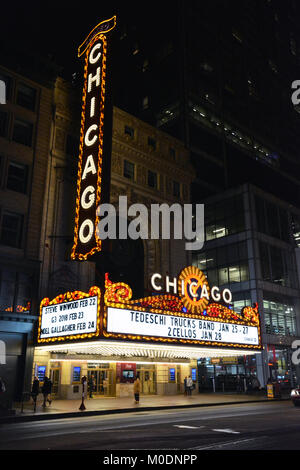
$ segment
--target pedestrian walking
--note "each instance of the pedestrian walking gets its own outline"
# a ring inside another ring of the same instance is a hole
[[[184,382],[184,394],[186,397],[187,393],[187,377],[185,377]]]
[[[192,395],[193,383],[191,376],[190,375],[187,379],[187,392],[190,397]]]
[[[139,404],[140,386],[140,381],[139,376],[136,376],[135,380],[134,381],[133,388],[135,400],[135,404]]]
[[[35,376],[34,379],[32,386],[31,392],[31,396],[33,400],[34,406],[34,411],[36,408],[37,397],[40,391],[40,383],[37,376]]]
[[[52,401],[50,396],[50,398],[49,399],[49,395],[51,395],[52,387],[52,383],[50,379],[46,375],[44,378],[44,383],[42,389],[42,391],[44,399],[42,407],[46,407],[46,402],[47,400],[50,406]]]

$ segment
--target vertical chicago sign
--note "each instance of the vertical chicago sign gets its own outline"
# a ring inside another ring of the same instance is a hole
[[[95,27],[78,49],[78,56],[85,54],[84,75],[79,154],[75,221],[74,242],[71,254],[72,259],[84,260],[101,250],[101,239],[97,236],[96,229],[99,220],[96,211],[103,198],[103,161],[106,157],[104,144],[105,134],[104,130],[106,116],[105,111],[107,87],[107,39],[106,34],[116,26],[116,16],[110,19],[102,22]]]

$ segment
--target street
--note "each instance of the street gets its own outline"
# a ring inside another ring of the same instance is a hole
[[[0,432],[0,450],[116,450],[161,449],[194,451],[209,450],[300,450],[300,409],[293,406],[289,400],[284,402],[242,404],[212,407],[207,407],[179,410],[139,412],[103,416],[72,418],[55,420],[8,424],[1,425]]]

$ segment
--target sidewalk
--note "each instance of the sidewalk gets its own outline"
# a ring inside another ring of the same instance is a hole
[[[86,411],[80,411],[81,400],[55,400],[43,410],[42,403],[42,395],[38,399],[36,412],[33,411],[33,405],[31,401],[24,403],[23,413],[21,413],[21,404],[15,404],[15,408],[16,413],[12,416],[0,416],[0,423],[31,421],[86,416],[91,416],[121,413],[126,413],[136,411],[147,411],[160,410],[206,406],[218,406],[242,403],[265,402],[269,402],[277,399],[268,399],[265,394],[244,394],[210,393],[204,394],[195,393],[191,396],[175,395],[168,396],[150,395],[140,397],[140,404],[135,405],[133,397],[113,398],[102,397],[90,399],[86,399],[84,403],[86,408]],[[284,397],[281,399],[290,399]]]

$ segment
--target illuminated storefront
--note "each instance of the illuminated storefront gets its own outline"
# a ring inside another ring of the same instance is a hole
[[[61,295],[50,301],[47,297],[41,301],[37,345],[35,350],[34,371],[36,375],[40,372],[50,375],[54,383],[56,395],[62,398],[80,398],[80,380],[83,375],[94,376],[95,384],[95,396],[130,396],[133,379],[138,373],[142,383],[142,394],[174,394],[182,391],[184,378],[191,374],[195,382],[200,383],[199,370],[200,358],[209,358],[216,363],[221,360],[230,364],[234,361],[238,366],[238,358],[260,353],[261,349],[260,319],[257,307],[244,307],[240,313],[235,312],[231,305],[231,293],[228,289],[222,292],[215,286],[210,287],[205,276],[198,268],[190,266],[182,270],[178,278],[173,280],[172,287],[177,293],[157,294],[139,299],[132,299],[132,289],[123,282],[112,283],[107,273],[103,291],[97,287],[92,287],[88,293],[77,291]]]

